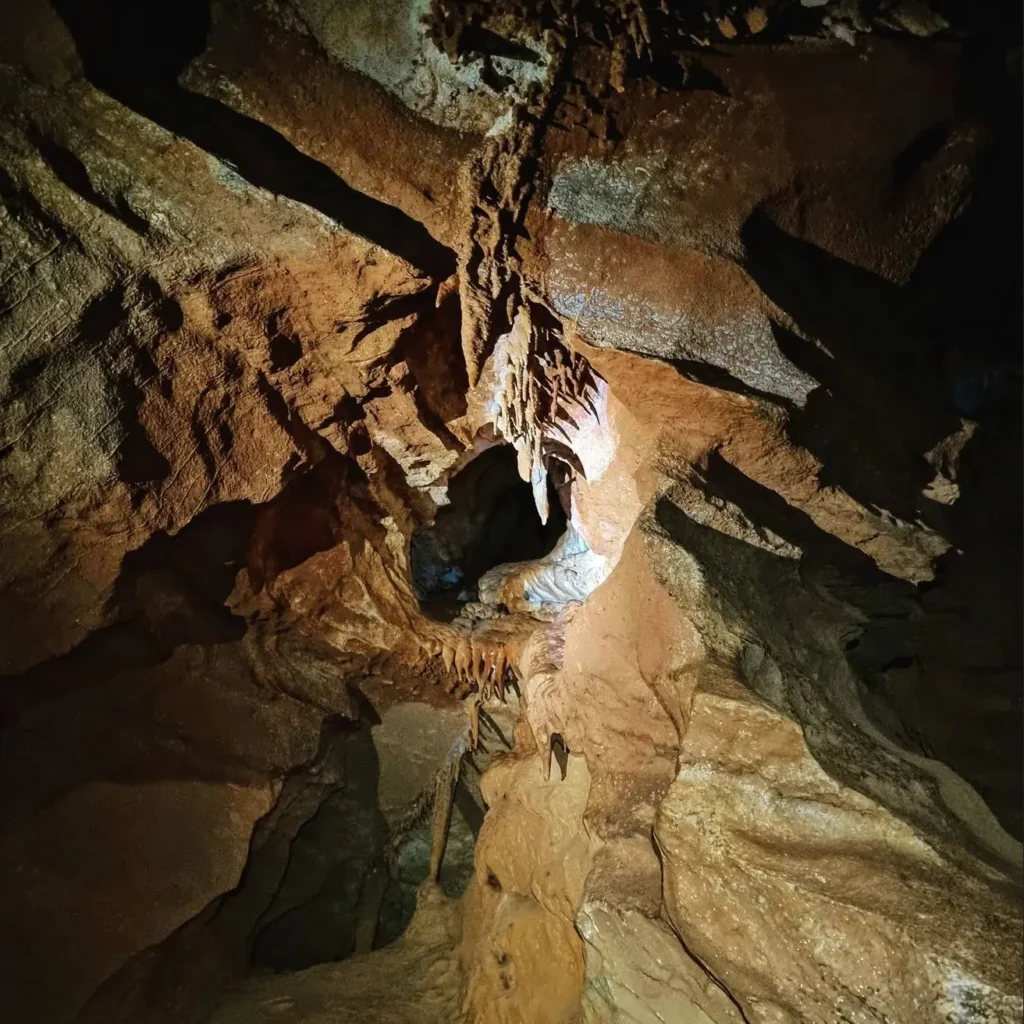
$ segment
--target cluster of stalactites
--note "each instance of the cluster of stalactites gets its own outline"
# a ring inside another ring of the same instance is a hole
[[[531,484],[540,520],[546,524],[549,515],[545,443],[559,434],[570,451],[577,415],[597,415],[595,400],[596,385],[587,360],[565,348],[555,328],[542,325],[525,302],[518,309],[511,330],[500,339],[494,350],[495,374],[498,382],[494,425],[505,439],[515,447],[521,479]]]
[[[515,675],[515,668],[504,645],[500,642],[487,642],[481,639],[452,632],[441,639],[427,640],[422,643],[422,653],[428,658],[440,658],[446,674],[451,681],[450,690],[475,687],[483,699],[495,698],[504,701],[506,680],[510,674]]]

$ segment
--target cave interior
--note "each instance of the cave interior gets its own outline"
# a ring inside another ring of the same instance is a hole
[[[1022,11],[954,0],[241,0],[6,0],[0,9],[0,911],[2,1018],[25,1024],[1024,1024],[1024,728]]]

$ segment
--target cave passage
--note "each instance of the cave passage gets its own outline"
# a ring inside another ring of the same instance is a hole
[[[462,603],[475,600],[477,583],[483,574],[497,565],[540,558],[549,553],[567,528],[565,486],[557,487],[558,473],[549,474],[549,516],[546,525],[540,521],[530,485],[519,478],[515,450],[506,444],[487,449],[453,477],[449,485],[450,503],[438,512],[434,524],[414,533],[411,544],[411,572],[416,595],[427,614],[444,620],[455,616]]]

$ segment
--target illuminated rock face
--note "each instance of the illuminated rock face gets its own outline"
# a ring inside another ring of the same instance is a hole
[[[152,4],[12,1],[0,13],[0,909],[5,1021],[164,1024],[277,1020],[532,1024],[594,1022],[1009,1024],[1021,1021],[1021,482],[1019,28],[954,4],[669,4],[283,1]]]

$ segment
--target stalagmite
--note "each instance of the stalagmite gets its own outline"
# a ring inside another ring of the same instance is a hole
[[[481,701],[481,695],[478,693],[471,696],[467,701],[470,720],[470,749],[475,751],[479,744]]]
[[[439,877],[447,843],[455,791],[469,735],[463,734],[458,738],[441,769],[435,777],[430,856],[427,878],[436,882]],[[475,730],[478,734],[478,723]]]

